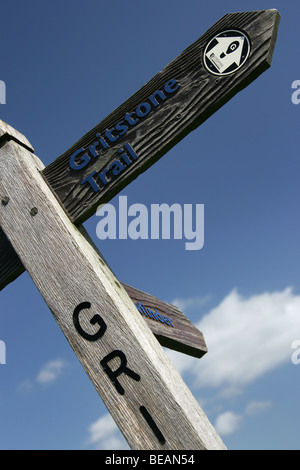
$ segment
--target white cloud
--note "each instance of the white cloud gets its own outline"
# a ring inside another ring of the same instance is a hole
[[[31,381],[26,379],[21,382],[18,387],[18,391],[21,393],[27,393],[32,391],[33,387],[33,385]]]
[[[110,414],[106,414],[90,425],[88,429],[89,434],[88,443],[93,445],[96,449],[100,450],[128,450],[129,448],[126,442]]]
[[[55,381],[61,374],[66,364],[65,362],[59,359],[58,360],[54,360],[49,362],[45,364],[38,374],[36,379],[38,383],[43,384],[48,384]]]
[[[218,416],[215,423],[215,428],[219,435],[222,436],[227,436],[237,431],[240,426],[242,420],[242,416],[234,413],[230,411],[226,411]]]
[[[215,422],[215,428],[219,435],[223,437],[227,436],[236,432],[241,426],[246,417],[251,416],[256,416],[266,411],[271,408],[271,403],[268,401],[261,402],[255,401],[251,401],[246,407],[244,413],[238,414],[231,411],[226,411],[218,415]]]
[[[255,416],[270,409],[272,405],[271,404],[269,401],[261,402],[253,401],[248,404],[244,413],[250,416]]]
[[[66,362],[60,359],[56,359],[48,362],[44,365],[36,376],[35,380],[31,380],[27,379],[21,382],[18,387],[18,391],[22,393],[28,392],[32,392],[35,388],[35,384],[43,385],[47,385],[51,383],[55,382],[62,373],[65,368],[66,368],[67,364]]]
[[[218,399],[225,390],[229,396],[242,390],[249,384],[275,368],[291,360],[291,345],[300,332],[300,296],[295,295],[290,287],[281,291],[267,292],[246,298],[242,297],[236,290],[231,291],[218,306],[210,310],[196,325],[203,333],[208,346],[208,353],[200,360],[174,351],[166,350],[179,372],[187,376],[195,388],[199,390],[204,387],[217,390]],[[89,428],[89,443],[100,449],[106,450],[113,449],[128,449],[126,442],[109,414],[91,424]],[[222,436],[227,436],[239,430],[246,420],[270,409],[272,405],[269,401],[252,401],[245,407],[244,411],[237,413],[231,410],[220,412],[215,421],[216,431]],[[183,300],[180,306],[193,308],[199,302],[199,298]]]
[[[208,353],[200,360],[171,351],[167,352],[178,369],[183,374],[189,373],[193,379],[193,385],[198,388],[204,387],[220,388],[229,394],[237,393],[250,383],[277,367],[291,360],[291,344],[300,334],[300,296],[295,295],[290,287],[280,292],[267,292],[247,298],[241,297],[235,289],[216,307],[209,311],[196,325],[203,333],[208,346]]]
[[[181,298],[175,298],[171,303],[171,304],[176,306],[183,312],[184,312],[191,309],[200,308],[204,306],[207,302],[211,300],[212,296],[207,296],[203,297],[195,297],[187,299]]]

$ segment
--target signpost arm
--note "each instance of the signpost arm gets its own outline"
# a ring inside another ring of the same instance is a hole
[[[256,11],[226,14],[202,36],[124,103],[120,106],[47,167],[41,170],[46,180],[73,221],[78,225],[91,216],[99,205],[107,202],[129,183],[162,156],[182,138],[206,120],[237,93],[248,85],[263,72],[270,67],[280,19],[280,15],[277,10]],[[243,30],[248,36],[251,43],[251,51],[248,59],[244,66],[232,75],[218,76],[211,74],[204,66],[203,61],[205,45],[218,33],[227,28]],[[17,255],[11,248],[0,226],[0,290],[25,270]],[[21,142],[27,149],[34,151],[27,139],[4,123],[0,125],[0,140],[10,134]],[[109,164],[115,166],[121,154],[127,163],[126,169],[113,179],[112,175],[104,174]],[[108,133],[109,146],[103,136],[114,127],[121,129],[119,137],[113,135],[114,143],[109,140],[113,137]],[[101,176],[104,187],[95,192],[94,181],[96,173]],[[139,118],[133,114],[133,109],[140,113],[152,104],[152,110],[145,117]],[[128,142],[138,152],[134,158],[124,149]],[[82,184],[87,176],[89,182]],[[2,196],[2,204],[6,203]],[[126,134],[122,135],[127,127]]]
[[[280,19],[280,15],[276,9],[227,14],[133,95],[53,162],[43,170],[43,175],[74,223],[82,223],[94,213],[99,205],[109,201],[140,174],[147,169],[188,134],[199,126],[239,92],[270,67]],[[241,31],[249,38],[251,50],[245,64],[235,72],[228,75],[214,75],[204,66],[206,45],[219,33],[231,29]],[[185,167],[189,164],[184,160],[181,167]]]
[[[74,350],[84,368],[131,448],[160,450],[179,449],[226,449],[222,441],[135,307],[122,286],[102,259],[72,223],[40,174],[37,157],[25,147],[12,140],[3,143],[0,152],[0,195],[7,202],[0,206],[1,226],[50,309],[55,319]]]
[[[207,347],[202,332],[198,330],[178,308],[124,283],[120,282],[134,303],[139,304],[144,301],[143,306],[138,308],[151,330],[162,346],[199,358],[203,356],[207,351]],[[8,284],[12,282],[26,270],[16,252],[0,226],[0,292]],[[34,152],[33,148],[26,138],[6,123],[0,120],[0,144],[10,140],[16,141],[30,151]],[[164,315],[173,322],[171,325],[166,322],[155,321],[155,315],[147,315],[147,311],[143,309],[148,307],[157,307],[159,313]],[[99,257],[100,257],[106,262],[91,238],[83,226],[79,225],[77,228],[86,239],[93,247]],[[41,160],[36,159],[36,165],[40,172],[45,168]],[[5,206],[9,201],[6,197],[0,195],[0,205]],[[33,152],[31,158],[35,158]]]
[[[45,169],[26,138],[6,124],[0,124],[0,289],[26,269],[35,283],[104,402],[130,445],[134,449],[225,449],[224,444],[167,357],[130,298],[141,294],[117,280],[101,256],[73,223],[78,226],[94,213],[99,204],[107,202],[129,183],[161,157],[186,135],[200,125],[237,93],[248,85],[270,66],[280,17],[276,9],[227,14],[136,93]],[[155,304],[156,300],[146,294],[144,300]],[[178,344],[178,338],[172,337],[170,345]],[[192,352],[198,354],[193,345]]]
[[[188,318],[175,306],[159,299],[151,295],[125,283],[119,282],[123,287],[140,312],[155,336],[162,346],[194,357],[201,358],[208,350],[202,332],[190,322]],[[78,228],[87,241],[91,244],[98,255],[108,265],[97,247],[83,226],[81,224]],[[155,312],[157,312],[167,319],[165,322],[155,321]]]

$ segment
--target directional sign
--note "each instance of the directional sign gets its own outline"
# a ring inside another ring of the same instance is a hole
[[[170,349],[195,357],[200,358],[207,353],[207,346],[202,332],[198,330],[180,310],[175,306],[165,302],[149,294],[135,288],[124,283],[120,282],[134,303],[143,318],[161,345]],[[1,261],[0,278],[0,290],[26,270],[2,229],[0,227],[0,257]],[[100,258],[105,262],[101,254],[82,225],[78,228],[82,234],[94,248]],[[4,128],[9,129],[6,124],[0,121],[0,135]],[[8,202],[3,198],[1,204],[5,206]],[[39,169],[43,168],[42,162],[39,162]],[[10,128],[12,134],[14,130]]]
[[[47,167],[41,170],[47,181],[70,216],[71,220],[78,224],[92,215],[99,204],[107,202],[136,177],[162,156],[183,137],[198,126],[236,94],[255,79],[270,66],[277,35],[280,16],[276,9],[250,12],[227,14],[194,43],[123,104],[114,111]],[[24,267],[0,228],[0,290],[24,271]],[[8,137],[15,132],[27,149],[33,150],[28,140],[14,129],[6,133],[4,127],[1,139]],[[236,58],[235,52],[239,54],[236,60],[236,69],[228,73],[230,56]],[[213,60],[212,54],[218,58]]]
[[[225,449],[224,444],[173,366],[125,290],[104,261],[70,220],[43,178],[40,172],[41,162],[26,148],[13,140],[3,143],[0,152],[0,194],[5,203],[0,205],[1,226],[41,294],[92,382],[132,449],[171,450],[184,450]]]
[[[156,324],[162,323],[164,330],[175,327],[169,306],[164,312],[162,303],[119,282],[101,256],[83,234],[80,224],[96,211],[97,205],[108,201],[130,182],[156,161],[181,139],[203,122],[232,97],[270,67],[280,16],[276,9],[226,15],[142,88],[45,169],[34,153],[26,138],[5,124],[0,131],[0,225],[1,287],[17,277],[24,268],[28,271],[87,373],[131,447],[137,449],[225,449],[224,444],[168,359],[143,318]],[[169,342],[174,345],[180,339],[175,335]],[[156,337],[162,337],[160,329]]]
[[[207,347],[203,335],[187,318],[176,306],[163,302],[155,297],[130,286],[126,284],[121,283],[142,316],[146,321],[152,332],[156,337],[162,346],[199,358],[201,358],[207,351]]]
[[[227,14],[132,96],[73,145],[43,171],[43,175],[74,223],[81,223],[95,212],[99,204],[107,202],[142,172],[160,158],[186,135],[201,124],[237,93],[255,79],[270,66],[280,15],[276,10]],[[215,69],[207,66],[209,58]],[[216,77],[216,72],[221,75]]]
[[[227,30],[215,36],[208,44],[204,52],[204,63],[208,71],[216,75],[229,75],[235,72],[244,65],[250,54],[251,46],[249,38],[243,32],[236,30]]]

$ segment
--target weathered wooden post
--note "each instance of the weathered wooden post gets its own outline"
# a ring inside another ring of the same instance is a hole
[[[26,268],[58,323],[130,446],[134,449],[170,450],[183,449],[225,449],[224,444],[173,366],[131,299],[141,302],[160,302],[119,282],[89,241],[80,224],[95,212],[98,205],[109,200],[139,174],[151,165],[189,132],[198,126],[232,97],[270,66],[280,16],[276,10],[228,14],[134,95],[46,168],[34,154],[30,143],[19,132],[2,122],[0,126],[0,251],[1,267],[0,280],[2,289]],[[206,350],[205,344],[195,346],[187,341],[184,351],[200,357]],[[167,336],[170,346],[178,349],[178,338]],[[155,335],[162,341],[163,334],[158,330]]]
[[[36,156],[20,144],[11,139],[2,146],[0,156],[1,225],[61,328],[114,419],[133,449],[218,449],[224,446],[194,398],[168,359],[163,350],[122,286],[99,256],[70,220],[43,178],[40,172],[41,165]]]

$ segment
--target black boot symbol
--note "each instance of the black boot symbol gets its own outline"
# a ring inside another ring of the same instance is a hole
[[[233,41],[229,46],[225,54],[224,51],[220,56],[220,58],[224,58],[227,55],[233,52],[238,48],[240,44],[239,41]]]

